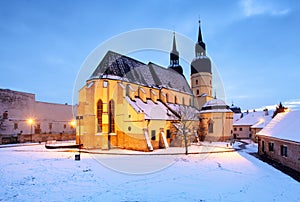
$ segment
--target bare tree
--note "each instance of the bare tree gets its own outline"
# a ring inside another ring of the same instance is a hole
[[[192,131],[193,133],[196,129],[197,132],[199,118],[198,117],[199,111],[195,108],[190,106],[182,105],[174,105],[174,107],[173,109],[176,113],[179,119],[179,122],[177,126],[178,130],[178,135],[182,135],[184,139],[185,149],[185,153],[187,156],[188,152],[188,141],[187,137],[189,132]]]

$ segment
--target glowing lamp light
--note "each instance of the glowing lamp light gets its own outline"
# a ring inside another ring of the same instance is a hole
[[[71,120],[69,124],[73,127],[77,126],[76,125],[76,120]]]
[[[32,125],[34,122],[35,121],[31,118],[27,120],[27,123],[30,125]]]

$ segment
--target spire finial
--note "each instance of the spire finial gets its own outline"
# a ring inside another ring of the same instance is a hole
[[[198,21],[199,25],[198,38],[198,43],[203,42],[202,37],[201,29],[200,22],[201,24],[200,17]]]
[[[175,34],[175,30],[173,33],[173,43],[172,52],[177,52],[176,43]]]

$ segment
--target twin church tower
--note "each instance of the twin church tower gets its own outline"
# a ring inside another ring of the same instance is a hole
[[[195,45],[195,57],[191,63],[191,74],[190,76],[191,88],[196,99],[196,105],[202,107],[205,103],[213,98],[212,93],[212,71],[211,62],[209,58],[206,54],[206,45],[203,41],[200,23],[200,19],[199,21],[198,39]],[[183,75],[183,69],[179,63],[179,52],[177,51],[176,44],[175,34],[174,32],[173,40],[173,44],[172,49],[170,53],[170,64],[168,68],[172,69],[182,75]]]

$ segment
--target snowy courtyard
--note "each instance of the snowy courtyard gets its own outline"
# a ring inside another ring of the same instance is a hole
[[[42,145],[27,145],[15,147],[6,147],[0,148],[1,161],[0,168],[0,201],[290,201],[300,201],[300,183],[269,165],[248,154],[247,151],[255,150],[256,146],[251,144],[245,150],[235,151],[227,149],[227,145],[211,144],[190,147],[189,151],[194,153],[187,156],[183,154],[176,154],[181,148],[171,148],[162,151],[156,151],[149,156],[142,153],[119,153],[103,153],[99,152],[87,153],[81,152],[81,161],[75,161],[74,157],[78,152],[74,150],[48,150]]]

